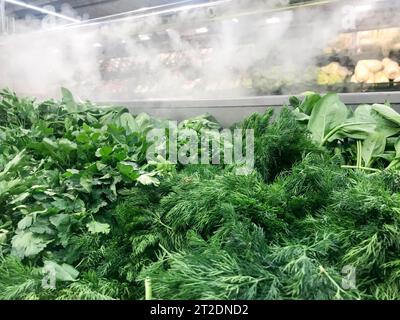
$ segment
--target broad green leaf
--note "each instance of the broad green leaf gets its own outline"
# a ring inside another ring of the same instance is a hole
[[[137,132],[139,129],[137,124],[135,120],[131,114],[129,113],[123,113],[120,117],[119,121],[120,126],[126,130],[129,133]]]
[[[25,192],[20,194],[11,201],[10,204],[15,204],[23,201],[28,198],[31,194],[30,192]]]
[[[116,160],[121,161],[126,160],[128,156],[128,151],[127,153],[128,146],[125,150],[125,148],[121,147],[117,147],[119,148],[114,148],[113,156]]]
[[[110,189],[114,195],[115,196],[117,196],[117,192],[116,187],[117,184],[122,181],[122,178],[119,176],[114,176],[112,184],[110,185]]]
[[[82,125],[82,129],[87,133],[89,134],[92,133],[93,129],[91,126],[86,123],[83,123]]]
[[[400,114],[398,113],[389,106],[382,104],[374,104],[373,106],[372,104],[372,109],[386,119],[391,121],[395,123],[400,126]]]
[[[91,177],[83,176],[80,179],[80,184],[86,192],[90,193],[92,189],[92,183],[93,179]]]
[[[349,115],[349,109],[342,103],[337,95],[332,93],[326,95],[320,99],[313,109],[311,113],[310,119],[308,123],[308,128],[312,135],[313,140],[319,143],[323,142],[325,138],[331,130],[345,122]]]
[[[117,168],[120,172],[123,175],[128,178],[132,180],[136,180],[140,175],[138,172],[137,164],[133,163],[134,162],[123,161],[119,163],[118,162]]]
[[[297,109],[294,109],[292,112],[296,119],[297,120],[302,122],[303,121],[308,121],[310,118],[310,116],[306,114],[301,112]]]
[[[58,215],[51,216],[49,219],[50,222],[57,228],[61,225],[70,223],[70,216],[67,214],[56,214]]]
[[[7,235],[9,232],[9,231],[4,229],[0,229],[0,247],[3,243],[4,245],[7,241]]]
[[[51,149],[57,149],[58,147],[57,143],[54,141],[48,138],[44,138],[42,141],[42,144],[48,148]]]
[[[23,150],[15,155],[13,159],[6,164],[2,172],[0,172],[0,178],[4,177],[8,172],[19,165],[23,159],[24,158],[25,150]]]
[[[102,171],[107,165],[99,161],[96,162],[96,167],[98,171]]]
[[[15,179],[7,181],[5,180],[0,180],[0,200],[1,198],[13,193],[18,186],[22,185],[22,180],[20,179]]]
[[[76,175],[74,174],[78,174],[81,172],[79,170],[75,169],[67,169],[66,171],[70,173]]]
[[[290,97],[289,98],[289,104],[295,109],[297,109],[300,105],[302,101],[297,97],[296,96],[292,96]]]
[[[395,150],[396,154],[396,158],[399,159],[400,159],[400,138],[398,138],[394,145]]]
[[[90,209],[91,213],[95,213],[99,212],[101,208],[105,207],[109,204],[105,201],[98,201],[97,203],[93,205]]]
[[[307,115],[311,115],[311,113],[316,104],[318,103],[321,98],[322,97],[318,94],[312,93],[311,94],[307,94],[299,106],[299,111]]]
[[[31,215],[27,215],[29,216],[26,216],[18,222],[18,228],[22,230],[27,228],[31,226],[33,221],[33,219]]]
[[[100,157],[104,158],[109,156],[113,151],[113,147],[109,146],[104,146],[102,147],[97,149],[95,155],[100,158]]]
[[[68,153],[72,151],[77,149],[77,144],[67,139],[63,138],[58,141],[58,142],[60,149],[65,152]]]
[[[383,133],[385,137],[389,137],[394,135],[400,132],[400,126],[391,121],[390,121],[383,117],[378,113],[374,111],[371,105],[365,105],[365,104],[357,107],[354,113],[354,117],[355,121],[362,122],[375,122],[375,130]]]
[[[70,113],[74,113],[78,111],[78,108],[76,103],[72,94],[69,90],[65,88],[61,88],[62,94],[62,99],[66,106],[67,111]]]
[[[64,199],[60,198],[58,198],[51,202],[52,207],[56,208],[60,211],[66,210],[68,208],[69,204],[69,202]]]
[[[143,174],[137,178],[137,181],[140,183],[144,185],[151,185],[158,186],[160,183],[160,181],[156,178],[150,174]]]
[[[366,139],[375,132],[379,132],[385,136],[383,137],[388,137],[399,132],[400,128],[395,124],[387,120],[372,110],[372,106],[363,104],[357,107],[353,115],[344,122],[344,124],[340,125],[334,135],[329,138],[329,141],[332,141],[336,139],[349,138],[358,140],[362,140]]]
[[[107,125],[115,122],[115,119],[118,114],[123,111],[115,112],[110,111],[112,112],[107,112],[107,113],[100,117],[99,122],[103,125]],[[105,109],[108,107],[101,107]]]
[[[102,135],[103,134],[99,132],[95,132],[91,134],[90,137],[92,141],[93,142],[97,142],[100,138]]]
[[[52,229],[50,224],[47,218],[37,218],[36,220],[28,230],[36,234],[44,234],[53,235],[54,233],[54,229]]]
[[[108,173],[106,173],[106,174],[102,176],[99,178],[97,179],[100,180],[106,180],[111,178],[111,175]]]
[[[124,129],[118,126],[111,124],[109,126],[108,124],[107,130],[112,137],[113,137],[114,141],[121,144],[125,142],[126,138],[126,134]]]
[[[46,241],[39,237],[34,235],[32,232],[28,231],[18,232],[11,240],[12,247],[11,254],[20,258],[29,257],[34,256],[41,252],[47,245],[50,241]]]
[[[395,158],[395,152],[385,152],[385,153],[377,155],[376,158],[381,158],[387,160],[388,162],[392,162]]]
[[[135,118],[135,120],[140,130],[141,131],[145,131],[148,127],[149,129],[149,123],[150,123],[152,119],[150,117],[147,113],[139,113]]]
[[[87,144],[91,142],[91,138],[89,137],[87,133],[83,132],[79,133],[76,137],[76,141],[83,144]]]
[[[93,221],[85,225],[87,226],[89,232],[93,234],[101,233],[106,234],[107,234],[110,232],[110,228],[109,224],[105,223],[101,223],[96,221]]]
[[[353,117],[358,121],[370,122],[373,120],[372,111],[372,106],[367,104],[361,104],[363,105],[359,105],[354,111]]]
[[[76,281],[79,274],[79,272],[75,268],[70,265],[64,263],[60,265],[53,261],[47,261],[49,260],[45,261],[44,262],[44,270],[48,272],[53,272],[57,280],[62,281],[71,282]]]
[[[95,162],[91,162],[85,166],[86,170],[85,175],[87,176],[91,176],[96,173],[98,172],[96,163]]]
[[[55,129],[47,127],[50,125],[45,121],[40,119],[36,125],[37,129],[41,132],[41,134],[45,136],[49,136],[53,134]]]
[[[72,211],[77,212],[85,212],[86,210],[85,202],[81,199],[77,199],[73,200],[73,207],[71,209]]]
[[[329,137],[328,141],[332,141],[337,139],[350,138],[358,140],[363,140],[367,138],[367,137],[375,132],[376,125],[373,123],[353,122],[355,121],[352,117],[342,125],[338,126],[335,134]]]
[[[386,144],[386,139],[384,135],[382,133],[378,132],[374,132],[365,139],[362,144],[362,157],[364,161],[366,167],[369,167],[371,162],[374,157],[376,157],[384,152]]]

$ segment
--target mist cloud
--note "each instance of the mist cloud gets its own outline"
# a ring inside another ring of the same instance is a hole
[[[204,10],[183,11],[177,14],[172,25],[165,26],[159,15],[128,22],[101,24],[91,27],[64,29],[49,31],[44,30],[58,25],[59,21],[51,17],[39,21],[29,17],[17,23],[17,33],[3,37],[0,41],[0,87],[8,87],[20,93],[33,95],[43,98],[58,97],[60,86],[67,87],[82,98],[100,101],[159,98],[195,98],[236,97],[250,94],[240,84],[248,70],[263,61],[262,68],[265,73],[279,65],[282,74],[290,73],[301,81],[304,74],[315,69],[315,58],[339,33],[343,23],[343,11],[341,7],[328,12],[321,10],[306,11],[281,11],[256,19],[251,16],[240,16],[240,11],[249,1],[233,1],[228,12],[232,18],[211,23],[207,22],[197,23],[195,18],[206,15]],[[113,74],[104,70],[104,61],[117,56],[124,57],[125,69],[114,59],[115,70],[123,70]],[[188,29],[207,28],[209,32],[204,34],[200,44],[187,37]],[[288,4],[287,0],[258,1],[259,8],[264,9]],[[69,5],[62,8],[65,14],[83,20],[88,17],[78,17]],[[155,39],[168,37],[164,44]],[[299,21],[303,24],[293,27],[293,23]],[[31,32],[40,28],[45,29],[40,32]],[[167,53],[175,52],[172,56]],[[158,34],[151,31],[157,30]]]

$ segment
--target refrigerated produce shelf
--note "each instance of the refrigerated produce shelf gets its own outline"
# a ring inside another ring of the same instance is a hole
[[[141,100],[119,101],[118,100],[97,102],[100,104],[109,104],[127,107],[134,114],[145,112],[153,116],[171,119],[180,121],[184,119],[202,114],[208,113],[212,115],[224,126],[229,126],[244,119],[248,115],[255,112],[263,112],[268,106],[278,110],[284,106],[289,104],[289,99],[292,95],[277,95],[275,96],[265,96],[249,97],[230,99],[198,99],[194,100],[188,99],[153,99]],[[340,98],[346,105],[355,106],[362,104],[369,104],[390,102],[394,109],[400,111],[400,92],[366,92],[364,93],[339,93]]]

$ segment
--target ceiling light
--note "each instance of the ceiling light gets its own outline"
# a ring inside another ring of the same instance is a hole
[[[207,27],[202,27],[195,30],[195,32],[199,34],[206,33],[209,31]]]
[[[102,44],[100,43],[95,43],[94,42],[93,47],[98,48],[102,47]]]
[[[69,24],[66,26],[54,28],[51,30],[61,29],[66,27],[75,28],[90,26],[101,24],[113,23],[117,21],[131,20],[136,19],[141,19],[146,17],[155,16],[159,16],[165,14],[176,12],[186,11],[197,8],[206,8],[214,6],[221,5],[230,2],[234,0],[217,0],[209,2],[185,5],[181,4],[188,2],[192,2],[194,0],[182,0],[182,1],[151,7],[147,7],[143,8],[116,14],[101,17],[88,20],[77,25]],[[155,10],[153,9],[167,7],[180,4],[175,8],[168,8],[164,10]],[[135,13],[140,13],[136,15]],[[147,11],[151,11],[147,13]]]
[[[233,17],[232,22],[237,23],[239,22],[239,19],[235,18],[234,19]]]
[[[151,39],[151,38],[150,36],[145,34],[140,34],[142,35],[138,35],[139,39],[142,41],[147,41]]]
[[[12,4],[30,9],[36,11],[46,14],[58,17],[59,18],[67,20],[74,22],[80,22],[80,20],[76,19],[57,13],[53,11],[41,8],[36,6],[30,5],[20,1],[12,0],[5,0],[5,2]]]
[[[359,12],[366,12],[371,10],[372,8],[372,6],[370,5],[358,5],[360,6],[356,6],[356,10]]]
[[[280,22],[280,18],[278,17],[273,17],[266,19],[266,23],[269,24],[275,24]]]

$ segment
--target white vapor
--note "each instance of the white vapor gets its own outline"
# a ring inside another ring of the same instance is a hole
[[[166,26],[162,16],[154,15],[132,21],[126,20],[116,23],[99,24],[91,27],[61,28],[53,31],[31,32],[40,29],[51,29],[58,26],[60,22],[49,16],[40,21],[29,17],[17,24],[17,34],[0,37],[0,88],[8,87],[19,93],[34,95],[42,98],[57,97],[61,86],[68,88],[82,98],[100,101],[157,98],[196,98],[235,97],[249,94],[248,90],[242,87],[243,75],[260,61],[264,60],[263,69],[267,71],[280,64],[282,73],[291,73],[300,78],[315,67],[315,58],[341,31],[343,10],[340,6],[330,12],[316,9],[306,13],[284,10],[255,19],[250,16],[241,16],[240,12],[249,1],[232,1],[227,14],[229,18],[212,22],[206,18],[209,13],[206,9],[181,11],[175,14],[174,23]],[[288,4],[288,0],[261,1],[255,9],[265,10]],[[113,60],[115,73],[105,70],[105,61],[118,56],[126,57],[123,61]],[[82,21],[67,5],[61,13]],[[187,36],[188,29],[202,37],[201,41],[195,41]],[[293,27],[294,18],[305,23],[301,27]],[[164,43],[158,42],[159,34],[166,35],[168,40]],[[216,7],[215,12],[218,17],[220,7]],[[129,67],[123,68],[124,63]]]

